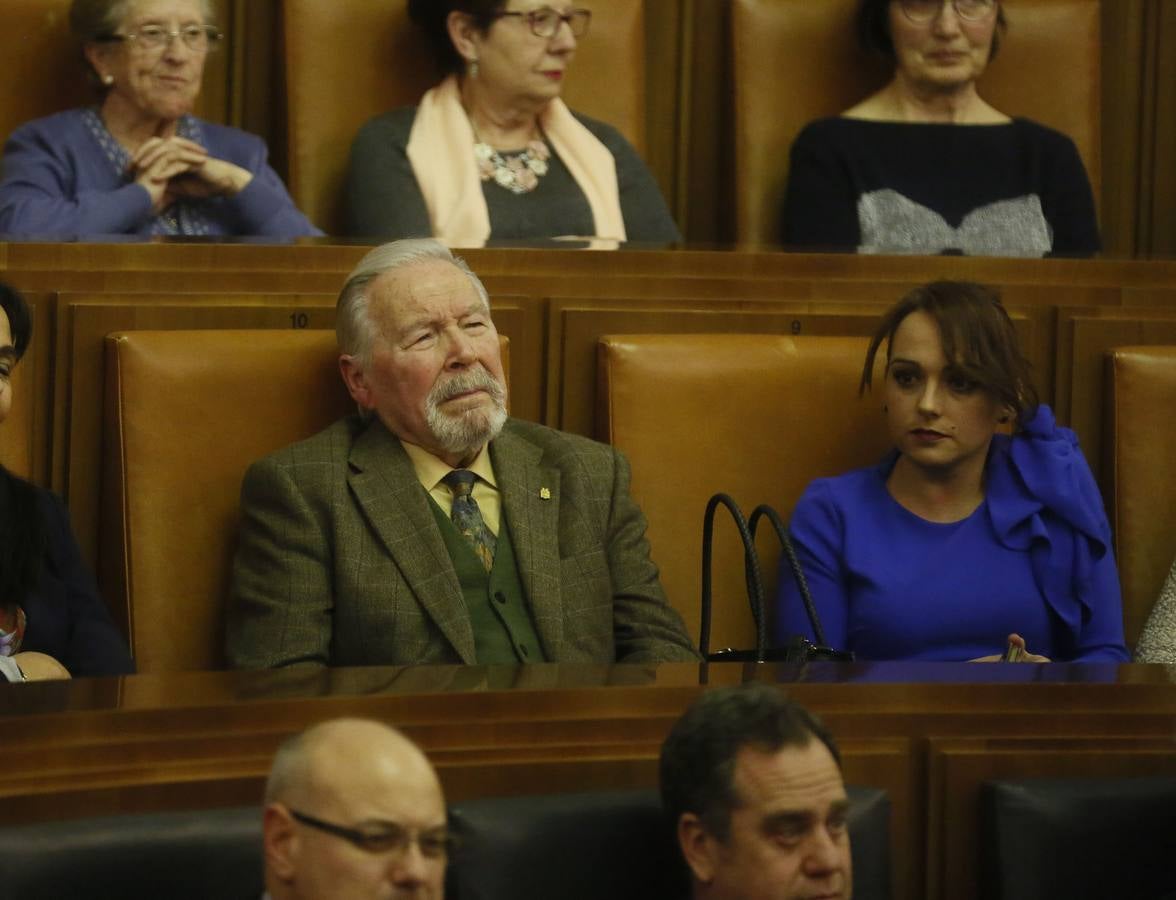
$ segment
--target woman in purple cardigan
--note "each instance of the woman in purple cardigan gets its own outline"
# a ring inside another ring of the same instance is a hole
[[[279,177],[268,164],[265,142],[240,130],[205,122],[190,114],[200,90],[205,60],[222,36],[211,23],[210,0],[73,0],[70,11],[71,29],[82,42],[85,59],[102,95],[97,107],[70,110],[24,124],[8,138],[0,167],[0,234],[57,238],[102,235],[253,235],[282,238],[321,234],[294,205]]]
[[[885,343],[883,409],[894,450],[880,464],[811,483],[794,509],[790,531],[828,643],[866,660],[995,661],[1008,648],[1024,661],[1129,661],[1124,642],[1119,581],[1101,497],[1072,430],[1057,426],[1049,407],[1039,404],[1011,321],[994,290],[970,283],[938,282],[914,290],[886,313],[870,344],[863,369],[862,391],[871,388],[876,355]],[[814,635],[789,570],[783,566],[777,620],[779,636]]]

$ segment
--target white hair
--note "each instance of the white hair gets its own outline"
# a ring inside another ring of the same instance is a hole
[[[378,246],[365,255],[349,275],[339,295],[336,310],[336,335],[340,352],[357,358],[365,368],[369,365],[374,328],[370,317],[367,288],[380,275],[426,261],[437,260],[450,263],[467,276],[475,288],[488,313],[490,308],[488,293],[478,277],[460,257],[456,256],[442,243],[432,238],[398,240]]]

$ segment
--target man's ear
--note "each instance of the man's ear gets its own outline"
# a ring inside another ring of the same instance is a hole
[[[687,812],[681,814],[678,822],[677,831],[678,842],[685,862],[698,882],[708,884],[714,879],[717,857],[717,841],[707,830],[699,817],[693,813]]]
[[[358,358],[354,356],[344,354],[339,357],[339,368],[342,377],[352,398],[361,409],[371,409],[373,405],[371,401],[371,392],[367,380],[365,371]]]
[[[470,14],[458,11],[451,11],[446,20],[446,24],[450,39],[458,54],[468,63],[478,61],[479,53],[478,44],[476,40],[480,35],[473,18]]]
[[[287,808],[281,803],[271,803],[266,806],[263,812],[263,845],[266,871],[272,873],[279,881],[288,882],[293,879],[297,867],[298,839],[296,825]]]

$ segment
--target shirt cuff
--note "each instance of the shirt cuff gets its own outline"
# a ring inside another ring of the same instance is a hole
[[[24,674],[17,663],[12,657],[0,656],[0,671],[9,682],[22,682],[26,680]]]

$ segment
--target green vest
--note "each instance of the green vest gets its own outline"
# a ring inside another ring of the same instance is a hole
[[[544,663],[545,658],[530,615],[518,571],[505,515],[501,519],[492,569],[488,574],[467,539],[462,536],[438,504],[430,498],[430,503],[448,552],[456,570],[473,631],[477,663],[482,664]]]

